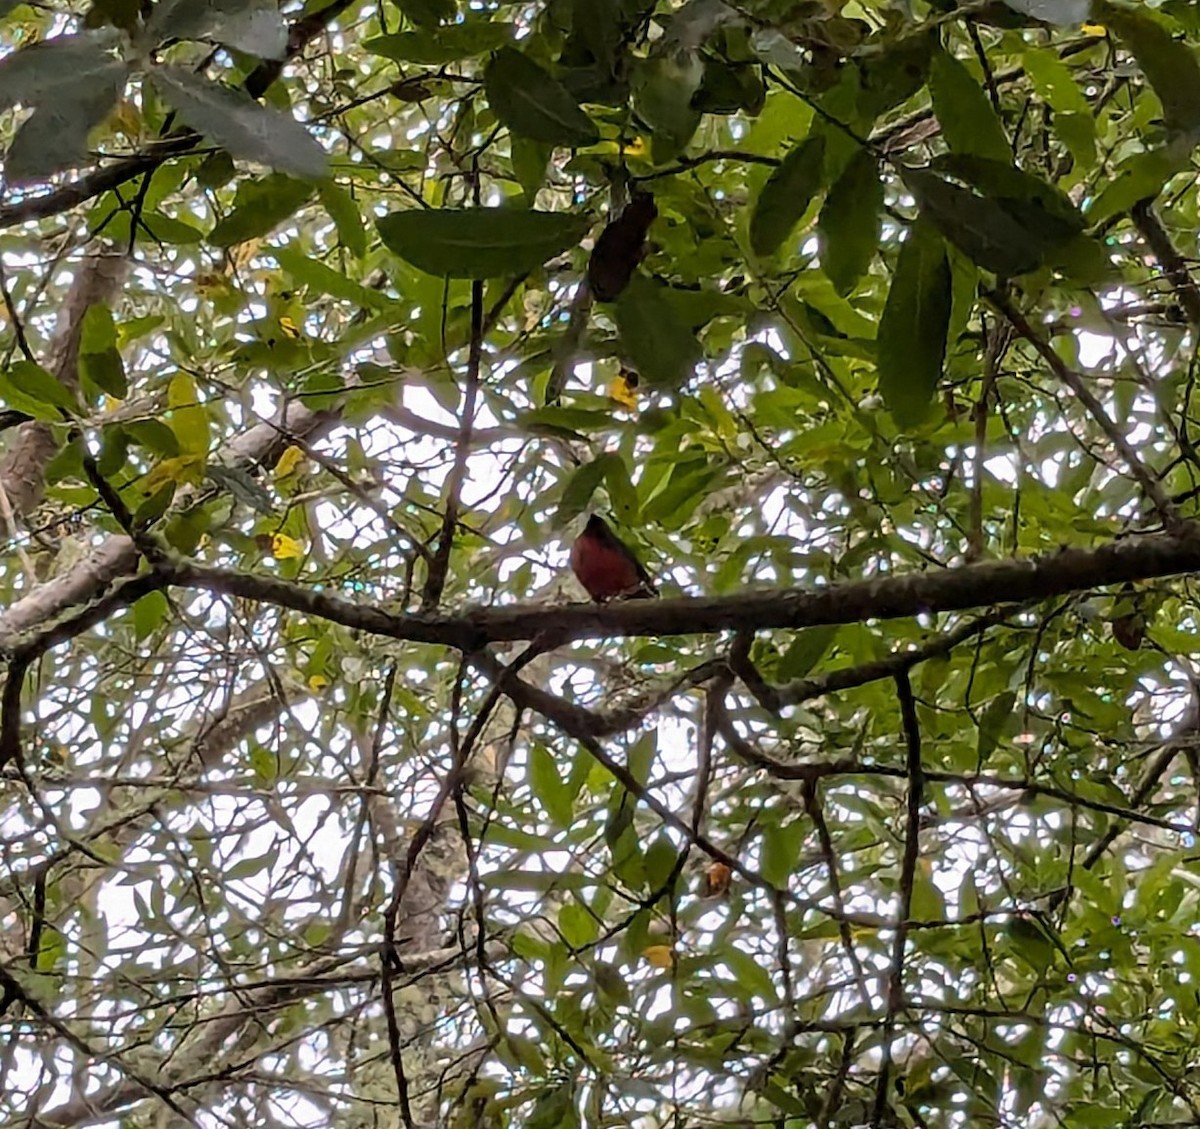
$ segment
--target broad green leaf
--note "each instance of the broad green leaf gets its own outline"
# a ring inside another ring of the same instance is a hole
[[[754,205],[749,230],[751,246],[756,255],[768,256],[782,244],[822,186],[824,138],[819,134],[807,139],[789,153],[766,181]]]
[[[590,226],[590,219],[571,214],[502,208],[411,210],[391,213],[377,221],[383,243],[399,257],[430,274],[448,277],[485,279],[520,275],[533,269],[579,242]]]
[[[588,506],[596,490],[604,479],[607,471],[607,456],[602,456],[579,467],[573,472],[564,489],[557,515],[556,525],[562,527],[581,514]]]
[[[569,787],[560,774],[553,753],[543,745],[534,743],[529,754],[529,784],[534,796],[555,825],[561,828],[569,827],[573,817],[573,803]]]
[[[596,917],[583,906],[573,902],[566,905],[559,911],[558,926],[566,943],[575,950],[581,950],[594,942],[600,933]]]
[[[779,662],[777,672],[779,678],[788,680],[805,678],[829,650],[841,630],[840,625],[823,625],[806,629],[798,633]]]
[[[702,355],[699,342],[672,302],[668,288],[638,272],[615,302],[615,315],[622,350],[638,374],[649,383],[677,387],[687,380]]]
[[[761,876],[773,886],[780,889],[787,889],[791,879],[799,867],[801,851],[805,836],[805,825],[803,820],[796,818],[787,824],[770,826],[764,831],[761,842],[762,859],[761,864]]]
[[[11,53],[0,60],[0,109],[7,109],[19,103],[29,107],[36,105],[62,87],[75,87],[90,77],[107,74],[117,60],[113,51],[119,41],[118,35],[109,28],[77,35],[55,37]]]
[[[79,409],[74,393],[50,372],[38,365],[24,360],[13,362],[7,369],[6,376],[13,388],[41,404],[63,410],[71,415],[77,414]],[[54,412],[49,418],[63,419],[61,412]]]
[[[260,105],[243,92],[208,81],[181,67],[161,66],[150,70],[150,79],[162,98],[176,110],[187,125],[229,151],[233,157],[262,164],[279,172],[310,179],[326,176],[328,159],[324,150],[294,118],[278,110]]]
[[[886,407],[902,429],[923,421],[942,375],[951,307],[951,271],[942,239],[929,221],[921,218],[912,226],[902,247],[881,320],[877,339],[879,386]]]
[[[916,197],[923,216],[927,216],[943,234],[978,265],[1005,277],[1023,274],[1040,266],[1045,254],[1047,242],[1010,215],[999,203],[948,182],[932,173],[919,170],[905,170],[904,178]]]
[[[978,767],[981,771],[995,749],[1012,717],[1017,698],[1016,691],[1006,690],[991,701],[980,716],[978,726],[978,738],[976,754]]]
[[[1052,48],[1030,46],[1022,54],[1024,68],[1039,96],[1057,112],[1063,113],[1091,115],[1091,107],[1072,70]]]
[[[128,395],[128,385],[122,359],[116,345],[117,334],[111,311],[103,305],[91,305],[84,315],[79,351],[79,367],[81,376],[109,395],[123,400]]]
[[[169,38],[211,40],[264,59],[283,59],[286,54],[288,34],[287,26],[275,0],[158,0],[147,23],[147,35],[154,43]]]
[[[484,72],[484,86],[489,103],[498,119],[516,133],[537,141],[574,147],[586,146],[594,143],[599,135],[595,125],[563,85],[524,53],[509,47],[505,47],[496,53]]]
[[[397,0],[398,6],[404,14],[413,23],[421,27],[431,26],[435,27],[443,21],[451,21],[456,11],[455,0]]]
[[[166,622],[169,612],[169,604],[164,594],[158,590],[139,598],[132,606],[132,614],[135,636],[139,641],[145,639]]]
[[[239,186],[232,211],[217,224],[209,235],[209,242],[218,247],[233,246],[268,234],[278,225],[291,217],[313,194],[313,185],[275,173],[258,180],[243,181]]]
[[[367,232],[359,206],[350,192],[334,182],[327,180],[319,185],[318,192],[322,205],[334,223],[340,244],[361,260],[365,255],[367,250]]]
[[[639,505],[637,492],[630,479],[629,472],[624,460],[619,455],[612,454],[608,459],[605,470],[605,481],[614,512],[619,521],[627,525],[635,525],[638,517]]]
[[[986,92],[962,62],[942,50],[933,55],[930,72],[929,84],[935,112],[947,144],[952,152],[987,157],[1000,161],[1011,160],[1010,146]]]
[[[1095,17],[1115,32],[1132,53],[1162,104],[1166,123],[1169,129],[1189,134],[1200,129],[1200,59],[1191,46],[1172,37],[1169,31],[1151,15],[1145,12],[1109,3],[1099,3]]]
[[[876,160],[866,149],[858,151],[829,191],[818,218],[817,226],[822,242],[820,258],[823,269],[840,295],[849,293],[868,268],[879,244],[881,211],[884,201],[884,189]]]
[[[298,284],[306,286],[312,291],[327,294],[342,300],[352,302],[361,307],[382,307],[388,305],[388,299],[377,291],[365,286],[337,270],[316,259],[306,256],[292,246],[281,248],[272,248],[271,252],[282,269],[288,273]]]
[[[1156,197],[1170,178],[1182,171],[1189,164],[1187,154],[1168,147],[1135,154],[1119,164],[1112,178],[1086,209],[1086,219],[1093,224],[1099,224],[1126,211],[1139,201]]]
[[[418,32],[406,32],[372,38],[365,41],[363,48],[368,52],[401,62],[410,62],[427,65],[438,65],[481,54],[498,48],[514,39],[514,25],[497,22],[486,22],[479,20]]]
[[[669,159],[685,148],[699,126],[702,115],[691,103],[703,79],[704,65],[694,53],[687,53],[679,56],[656,55],[641,62],[633,73],[633,106],[637,115],[651,131],[654,159],[659,162]]]

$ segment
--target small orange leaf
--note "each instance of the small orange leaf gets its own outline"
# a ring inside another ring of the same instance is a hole
[[[708,868],[705,874],[703,892],[702,896],[711,898],[722,895],[728,891],[733,873],[728,865],[720,862],[713,862]]]

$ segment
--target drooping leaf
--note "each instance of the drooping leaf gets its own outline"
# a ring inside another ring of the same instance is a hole
[[[666,287],[641,274],[636,274],[615,304],[615,315],[622,348],[635,370],[648,383],[677,387],[687,379],[701,355],[699,343],[691,329],[672,302]]]
[[[590,225],[590,219],[572,214],[503,208],[469,208],[396,211],[378,220],[378,228],[384,243],[393,253],[422,270],[443,277],[487,279],[510,276],[528,272],[580,241]]]
[[[1200,59],[1189,45],[1173,38],[1169,31],[1153,16],[1145,12],[1109,3],[1099,3],[1094,17],[1113,30],[1134,55],[1140,67],[1162,104],[1166,123],[1169,129],[1190,133],[1200,129]]]
[[[96,304],[89,307],[84,315],[79,349],[79,367],[81,376],[109,395],[123,400],[128,394],[128,384],[121,356],[117,348],[117,335],[112,313],[106,306]]]
[[[253,161],[281,172],[304,178],[317,179],[326,175],[328,160],[325,151],[294,118],[275,109],[260,105],[243,92],[206,80],[180,67],[160,66],[150,70],[151,81],[163,99],[175,109],[186,124],[227,150],[236,158]]]
[[[39,403],[58,409],[62,409],[70,415],[76,414],[79,410],[75,395],[54,375],[37,364],[21,359],[9,366],[6,375],[14,388]],[[49,418],[63,418],[60,412],[54,412]]]
[[[230,247],[265,235],[290,217],[313,196],[313,185],[276,173],[257,180],[245,181],[239,185],[233,210],[216,225],[209,236],[209,241],[217,247]]]
[[[952,302],[950,266],[941,236],[930,221],[922,217],[912,226],[901,250],[878,331],[877,354],[880,393],[889,412],[902,429],[919,423],[925,418],[942,374]]]
[[[443,21],[450,21],[454,15],[456,7],[454,0],[397,0],[399,8],[410,21],[420,27],[435,27]]]
[[[749,228],[751,247],[760,256],[770,255],[782,244],[822,186],[824,143],[824,135],[817,134],[807,139],[792,150],[765,183],[754,206]]]
[[[147,22],[147,36],[155,43],[167,38],[182,39],[211,40],[264,59],[283,59],[286,54],[288,33],[286,23],[275,0],[158,0]]]
[[[1002,126],[984,89],[962,62],[943,51],[937,51],[932,58],[929,82],[934,109],[947,144],[952,152],[990,158],[999,161],[1010,161],[1010,148]]]
[[[568,785],[559,772],[552,752],[541,743],[533,745],[529,752],[529,784],[534,796],[554,824],[559,827],[569,827],[573,817],[573,801]]]
[[[704,65],[695,52],[678,55],[656,55],[646,60],[633,72],[633,107],[638,116],[651,131],[654,160],[659,162],[669,159],[685,148],[699,126],[702,115],[692,102],[703,78]]]
[[[884,201],[884,188],[874,156],[867,149],[860,149],[830,189],[817,221],[821,241],[821,266],[840,294],[848,294],[868,268],[878,247],[880,232],[880,215]]]
[[[514,132],[537,141],[576,147],[592,145],[600,136],[595,125],[563,85],[523,52],[506,47],[498,51],[485,69],[484,84],[489,104],[499,120]]]
[[[1126,211],[1139,201],[1156,197],[1171,178],[1189,166],[1188,154],[1171,147],[1165,147],[1135,154],[1120,163],[1109,181],[1087,208],[1086,217],[1090,224],[1099,224],[1114,216]]]
[[[14,52],[0,60],[0,110],[19,104],[34,106],[61,86],[74,87],[88,75],[105,74],[116,61],[113,51],[118,41],[117,34],[109,28],[77,35],[55,37]]]

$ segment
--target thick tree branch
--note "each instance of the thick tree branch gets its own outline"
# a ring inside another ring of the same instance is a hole
[[[1048,556],[1024,560],[990,561],[948,570],[840,583],[821,588],[760,590],[718,597],[690,597],[600,605],[582,604],[549,607],[529,604],[467,609],[458,615],[404,615],[276,578],[217,569],[186,561],[163,564],[160,575],[166,584],[273,604],[382,636],[472,650],[493,643],[530,640],[540,635],[558,645],[574,640],[659,635],[691,635],[739,629],[797,628],[890,619],[993,606],[1000,595],[1010,605],[1117,584],[1200,571],[1200,530],[1188,524],[1178,533],[1147,535],[1109,543],[1096,549],[1070,549]]]

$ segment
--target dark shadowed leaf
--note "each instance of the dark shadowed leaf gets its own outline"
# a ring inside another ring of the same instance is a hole
[[[512,24],[492,22],[468,22],[427,31],[405,32],[369,39],[363,44],[365,51],[398,61],[436,65],[488,52],[514,39]]]
[[[880,214],[884,200],[884,189],[875,157],[863,148],[858,151],[830,189],[817,221],[821,242],[821,261],[823,269],[840,294],[848,294],[868,268],[878,246],[880,231]]]
[[[1062,26],[1071,26],[1081,24],[1089,19],[1093,0],[1005,0],[1006,4],[1014,10],[1038,20]]]
[[[925,417],[941,376],[951,309],[951,273],[943,240],[931,222],[922,217],[913,225],[902,248],[879,327],[877,342],[877,355],[880,392],[891,415],[902,429],[921,422]]]
[[[378,220],[378,229],[385,245],[401,258],[428,273],[446,277],[482,279],[518,275],[534,269],[579,241],[590,227],[589,219],[571,214],[512,209],[470,208],[397,211]]]
[[[332,181],[326,181],[319,186],[318,192],[321,203],[334,223],[340,244],[357,257],[362,259],[367,249],[367,231],[358,205],[349,191]]]
[[[128,71],[121,61],[110,61],[94,69],[81,72],[74,81],[62,83],[43,90],[34,113],[24,122],[14,137],[5,158],[5,176],[10,183],[19,184],[45,179],[57,173],[89,163],[88,138],[90,132],[107,118],[125,85]]]
[[[916,197],[922,213],[930,218],[942,233],[978,265],[1005,277],[1020,275],[1036,268],[1044,260],[1045,242],[1008,213],[1000,204],[944,180],[932,173],[918,170],[905,170],[904,179]]]
[[[1113,30],[1134,55],[1140,67],[1162,103],[1167,128],[1184,132],[1200,130],[1200,59],[1189,45],[1173,38],[1169,31],[1152,16],[1144,12],[1105,3],[1097,6],[1096,17]]]
[[[934,53],[931,65],[929,83],[935,112],[947,143],[952,152],[991,158],[998,161],[1010,160],[1010,148],[1000,122],[984,89],[962,62],[943,51]]]
[[[325,175],[328,161],[324,150],[294,118],[277,110],[260,105],[243,92],[213,83],[179,67],[156,67],[150,71],[151,80],[163,99],[175,109],[186,124],[227,150],[236,158],[252,161],[295,176],[315,179]]]
[[[700,346],[690,327],[672,301],[667,287],[641,274],[636,274],[615,304],[615,314],[622,347],[631,364],[643,379],[650,383],[677,387],[687,379],[701,355]]]
[[[498,51],[485,70],[484,83],[489,103],[498,118],[514,132],[537,141],[577,147],[593,144],[599,136],[595,125],[563,85],[529,57],[513,48],[505,47]]]
[[[211,40],[261,58],[282,59],[286,53],[288,30],[276,0],[159,0],[147,22],[147,35],[154,43],[169,38]]]
[[[435,27],[441,22],[452,18],[456,10],[455,0],[398,0],[398,8],[415,24],[422,27]]]
[[[686,147],[699,125],[703,114],[691,104],[704,76],[704,64],[694,55],[672,57],[659,55],[645,60],[633,74],[633,105],[637,114],[652,132],[653,151],[656,161],[668,159]]]
[[[750,242],[755,253],[761,256],[769,255],[781,245],[805,211],[822,185],[824,144],[824,137],[819,134],[807,139],[791,151],[765,183],[754,206],[750,222]]]

